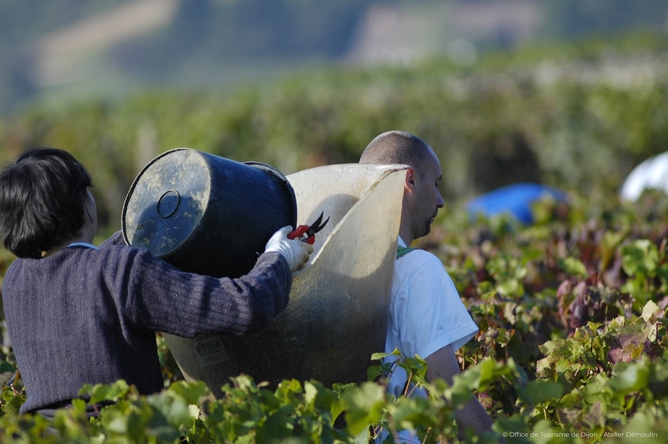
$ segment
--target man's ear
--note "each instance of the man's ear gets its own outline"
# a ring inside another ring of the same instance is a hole
[[[415,187],[416,183],[416,177],[414,169],[411,167],[406,170],[405,185],[405,189],[410,192],[412,192]]]

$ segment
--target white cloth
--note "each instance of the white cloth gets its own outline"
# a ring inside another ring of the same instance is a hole
[[[427,251],[416,249],[397,259],[395,265],[385,350],[389,353],[397,349],[406,357],[413,357],[417,355],[424,359],[445,346],[452,345],[454,352],[467,342],[477,333],[478,329],[464,305],[452,280],[439,259]],[[407,373],[401,368],[397,367],[390,378],[388,392],[397,397],[402,396],[407,380]],[[402,442],[420,442],[411,440],[409,432],[405,431],[401,434]],[[427,396],[423,391],[414,390],[413,396]],[[403,247],[405,243],[399,238],[399,245]],[[395,357],[387,357],[389,363]]]
[[[646,160],[632,170],[632,171],[625,180],[620,190],[620,197],[629,201],[636,201],[646,189],[656,189],[668,194],[668,151],[657,155]]]

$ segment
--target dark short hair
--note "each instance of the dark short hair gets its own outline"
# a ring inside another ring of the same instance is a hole
[[[84,224],[86,190],[92,185],[89,173],[71,154],[63,150],[52,148],[34,148],[23,153],[19,158],[0,173],[0,233],[2,233],[4,246],[19,258],[39,258],[42,251],[47,251],[80,234]]]
[[[360,163],[367,164],[404,164],[413,167],[422,179],[428,163],[432,161],[432,150],[426,142],[417,136],[405,131],[392,130],[383,133],[377,136],[368,144],[360,158]]]

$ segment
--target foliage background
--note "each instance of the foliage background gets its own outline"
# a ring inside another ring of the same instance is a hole
[[[269,436],[327,442],[351,442],[369,426],[382,425],[390,430],[411,423],[429,438],[452,432],[451,411],[462,402],[463,387],[473,387],[496,421],[495,430],[514,442],[632,442],[638,433],[645,443],[659,442],[668,427],[666,329],[668,270],[666,254],[666,196],[650,192],[637,204],[620,201],[616,192],[631,168],[648,157],[664,151],[668,137],[667,45],[664,34],[635,34],[619,39],[590,39],[571,44],[548,44],[491,53],[466,68],[437,57],[412,67],[314,69],[257,85],[221,91],[141,93],[123,100],[87,99],[31,107],[0,120],[0,161],[13,160],[26,146],[49,145],[70,149],[93,173],[103,238],[120,227],[119,215],[127,189],[140,168],[159,153],[182,145],[241,161],[260,160],[289,173],[321,164],[355,162],[368,142],[380,132],[397,127],[423,136],[439,155],[443,165],[447,208],[442,211],[431,235],[420,244],[441,257],[482,332],[458,354],[465,374],[455,387],[431,387],[450,402],[437,399],[422,404],[387,400],[380,381],[329,390],[317,384],[288,381],[274,392],[244,378],[231,381],[226,398],[205,406],[197,401],[206,391],[202,386],[183,384],[166,348],[162,347],[167,391],[156,397],[139,397],[127,386],[88,388],[94,402],[109,399],[119,402],[94,422],[84,420],[81,405],[52,424],[15,414],[24,396],[20,383],[2,387],[2,442],[85,442],[112,439],[139,442],[269,441]],[[517,181],[537,181],[566,190],[572,198],[569,213],[561,213],[548,202],[537,206],[537,224],[527,228],[505,218],[471,221],[461,208],[466,200],[488,190]],[[0,367],[4,383],[13,375],[11,350],[4,338]],[[420,379],[421,362],[408,359],[405,363]],[[3,273],[13,257],[2,249],[0,268]],[[208,409],[209,419],[198,415],[200,407]],[[334,427],[338,415],[348,426]]]
[[[446,196],[454,205],[491,189],[514,182],[531,181],[586,193],[618,188],[633,166],[665,149],[668,127],[666,112],[668,53],[664,34],[633,35],[627,38],[590,40],[557,46],[545,45],[495,53],[481,59],[473,66],[461,68],[444,59],[432,59],[414,67],[341,68],[309,70],[245,88],[219,91],[142,93],[121,101],[106,99],[77,100],[35,107],[0,121],[1,162],[13,159],[26,147],[44,145],[63,147],[75,153],[94,174],[102,224],[115,228],[126,191],[139,170],[157,154],[178,147],[189,147],[241,161],[259,160],[273,165],[286,174],[321,164],[356,162],[367,143],[376,135],[388,129],[405,129],[426,139],[442,159]]]

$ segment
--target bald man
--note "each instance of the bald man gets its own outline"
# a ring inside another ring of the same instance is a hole
[[[455,352],[475,335],[478,329],[462,302],[452,281],[440,260],[432,254],[424,250],[408,248],[413,241],[428,234],[439,209],[445,205],[440,192],[442,173],[439,160],[429,145],[417,136],[403,131],[388,131],[374,138],[365,149],[360,159],[361,164],[404,164],[409,166],[405,180],[398,245],[398,250],[394,273],[385,351],[389,353],[397,349],[407,358],[417,355],[426,360],[428,367],[426,378],[430,382],[440,378],[452,385],[454,375],[459,374],[460,370]],[[455,416],[462,435],[466,428],[478,434],[491,430],[492,419],[474,396]],[[407,382],[407,373],[397,366],[390,378],[388,389],[397,398],[404,393]],[[401,431],[402,442],[419,442],[412,431]],[[422,396],[427,394],[416,390],[412,393]]]

